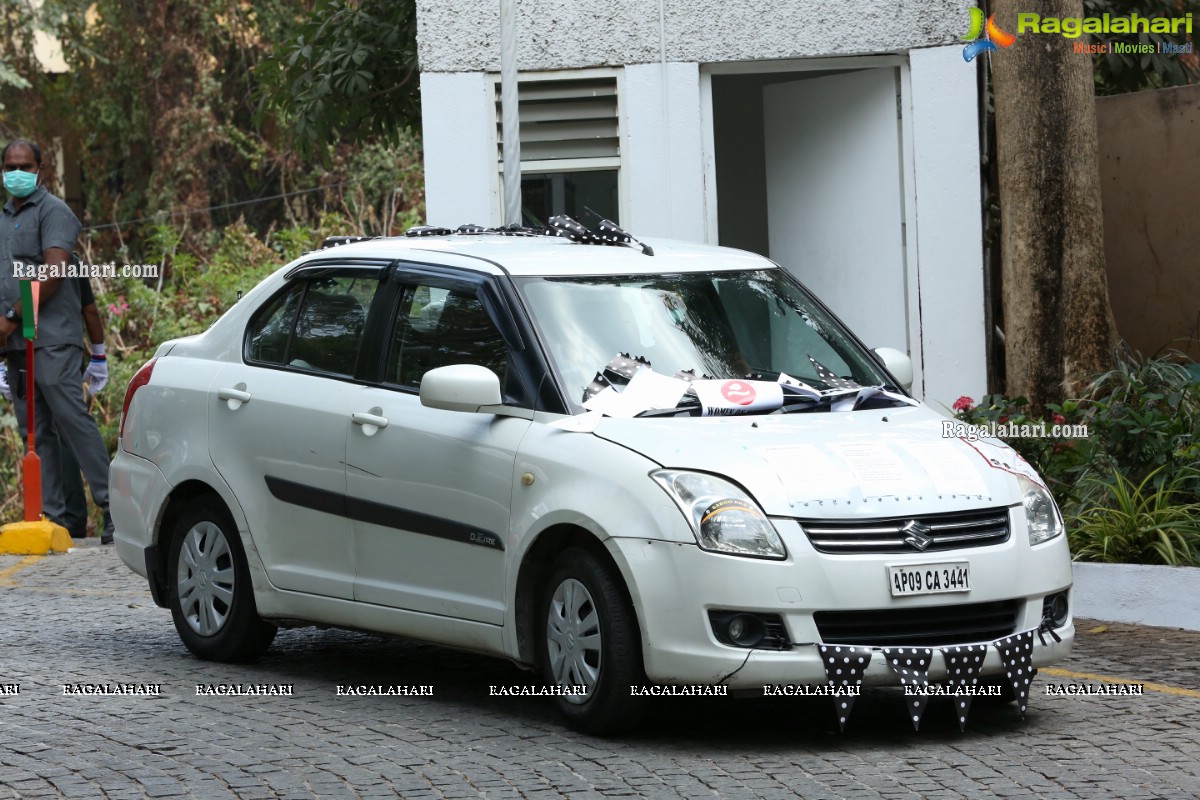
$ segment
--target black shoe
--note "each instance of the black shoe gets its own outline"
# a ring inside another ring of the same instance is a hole
[[[114,525],[109,510],[105,508],[103,516],[103,531],[100,538],[101,545],[108,545],[113,543]]]

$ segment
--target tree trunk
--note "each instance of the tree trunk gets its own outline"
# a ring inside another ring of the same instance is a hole
[[[1057,34],[1018,33],[1013,45],[990,54],[993,75],[1002,234],[1002,266],[1007,395],[1027,397],[1037,409],[1076,394],[1093,374],[1109,367],[1117,337],[1109,300],[1105,270],[1092,64],[1090,56],[1074,52],[1073,40]],[[991,10],[1000,29],[1017,34],[1017,11],[1060,18],[1084,16],[1081,0],[994,0]]]

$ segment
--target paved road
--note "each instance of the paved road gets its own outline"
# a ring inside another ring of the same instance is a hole
[[[615,740],[590,739],[562,728],[548,700],[488,696],[488,685],[534,682],[508,663],[420,645],[342,631],[284,631],[266,657],[253,666],[233,667],[195,661],[177,641],[168,612],[155,607],[142,583],[122,566],[111,549],[95,546],[37,560],[0,556],[0,685],[20,684],[20,694],[0,696],[0,798],[73,798],[601,798],[912,798],[1195,798],[1200,796],[1200,633],[1084,622],[1074,656],[1053,676],[1039,676],[1025,721],[1012,706],[973,709],[966,733],[960,733],[947,698],[934,699],[918,733],[908,725],[902,697],[893,690],[872,690],[859,699],[845,734],[838,733],[830,699],[658,698],[651,718],[638,734]],[[1045,696],[1047,684],[1098,684],[1082,674],[1147,682],[1145,695],[1105,697]],[[161,684],[161,696],[64,696],[64,683]],[[337,697],[337,684],[433,685],[433,697]],[[246,697],[196,696],[196,684],[292,684],[294,695]]]

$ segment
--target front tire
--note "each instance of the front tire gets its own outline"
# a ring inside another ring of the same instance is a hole
[[[220,500],[211,494],[194,499],[178,519],[172,534],[167,567],[169,604],[176,629],[185,646],[199,658],[224,662],[251,661],[263,654],[273,641],[278,628],[258,618],[246,559],[236,528]]]
[[[585,694],[557,696],[556,701],[569,726],[583,732],[600,735],[619,733],[636,727],[644,708],[640,699],[632,696],[630,687],[645,683],[637,621],[624,587],[612,568],[585,550],[574,548],[565,552],[557,559],[543,588],[539,617],[540,622],[539,655],[547,683],[559,687],[585,687]]]

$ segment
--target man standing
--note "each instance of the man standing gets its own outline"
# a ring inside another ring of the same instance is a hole
[[[108,510],[108,453],[95,421],[86,407],[80,390],[79,369],[82,353],[83,328],[78,282],[63,277],[82,225],[66,205],[38,184],[42,163],[41,150],[31,141],[16,139],[2,150],[3,185],[11,196],[0,214],[0,348],[7,360],[9,381],[16,397],[24,394],[25,342],[22,333],[18,265],[46,266],[51,277],[41,283],[35,356],[35,436],[42,469],[44,512],[50,519],[62,519],[64,513],[60,461],[52,425],[80,465],[96,505],[105,510],[101,543],[112,543],[113,526]],[[17,418],[22,437],[26,437],[26,415],[18,409]]]

